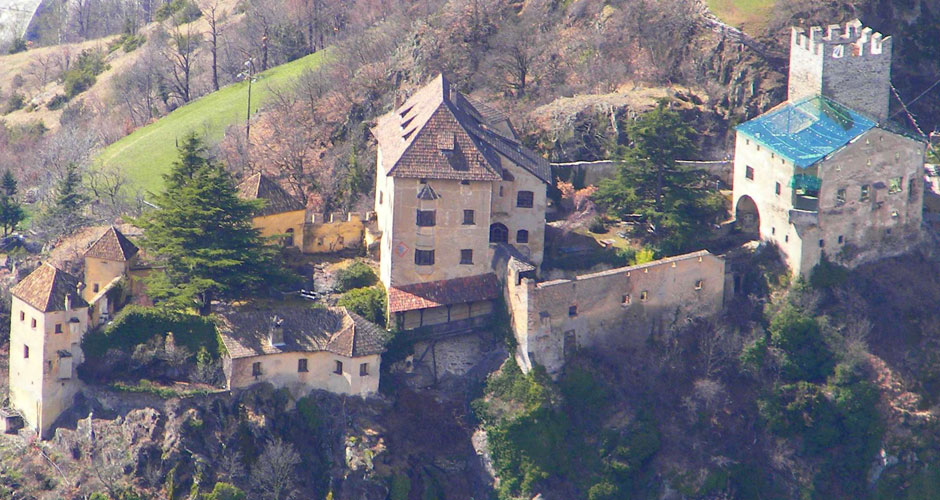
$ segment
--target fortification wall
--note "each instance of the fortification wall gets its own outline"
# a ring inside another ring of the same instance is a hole
[[[310,223],[304,223],[302,249],[304,253],[328,253],[361,247],[365,229],[364,222],[366,218],[363,213],[348,213],[312,214]]]
[[[517,360],[524,370],[532,369],[533,363],[543,365],[552,375],[560,372],[568,356],[581,347],[608,349],[644,342],[650,335],[681,326],[693,318],[712,315],[720,311],[724,301],[725,279],[725,261],[705,251],[701,251],[640,265],[621,268],[580,276],[571,280],[560,280],[538,283],[531,279],[518,277],[510,270],[507,282],[507,297],[512,313],[512,324],[518,344]]]

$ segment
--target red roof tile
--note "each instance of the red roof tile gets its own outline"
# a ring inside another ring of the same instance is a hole
[[[264,207],[259,211],[258,216],[264,216],[305,209],[303,204],[284,190],[278,183],[261,173],[257,173],[249,177],[238,185],[238,191],[241,198],[250,200],[261,199],[265,201]]]
[[[39,267],[10,289],[12,295],[16,297],[42,312],[59,311],[65,310],[66,297],[71,296],[71,308],[84,307],[88,305],[81,296],[78,289],[79,280],[75,277],[54,267],[48,263],[43,263]]]
[[[431,308],[441,306],[493,299],[500,295],[500,287],[498,279],[494,273],[488,273],[483,275],[407,285],[399,287],[391,287],[389,291],[389,309],[390,313]]]
[[[138,251],[138,247],[133,243],[122,233],[113,226],[105,231],[105,232],[85,253],[85,257],[116,261],[126,261],[132,258]]]

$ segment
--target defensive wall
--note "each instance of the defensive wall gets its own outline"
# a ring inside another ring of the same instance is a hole
[[[725,261],[705,250],[638,265],[625,267],[579,276],[573,279],[556,280],[538,283],[526,272],[508,264],[505,278],[506,296],[511,315],[512,327],[518,344],[516,359],[525,372],[535,364],[543,365],[551,375],[559,374],[567,358],[581,347],[614,348],[640,344],[651,335],[680,327],[693,319],[719,313],[724,303],[726,284]]]

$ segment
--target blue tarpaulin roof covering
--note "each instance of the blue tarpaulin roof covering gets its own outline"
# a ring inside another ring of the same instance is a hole
[[[807,168],[876,125],[874,121],[844,106],[824,97],[816,96],[785,105],[738,126],[737,130],[763,144],[773,151],[791,161],[800,168]]]

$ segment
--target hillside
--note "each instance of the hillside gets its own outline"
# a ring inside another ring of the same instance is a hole
[[[102,150],[95,161],[98,168],[118,167],[135,186],[151,191],[158,191],[162,185],[162,175],[167,172],[177,155],[176,146],[178,140],[191,132],[205,137],[208,143],[215,144],[222,139],[229,126],[244,122],[247,105],[248,81],[241,81],[227,86],[176,109],[166,116],[133,132]],[[327,52],[321,51],[271,69],[256,75],[252,85],[251,106],[255,113],[264,106],[276,92],[290,89],[295,79],[305,72],[315,70],[329,57]]]

